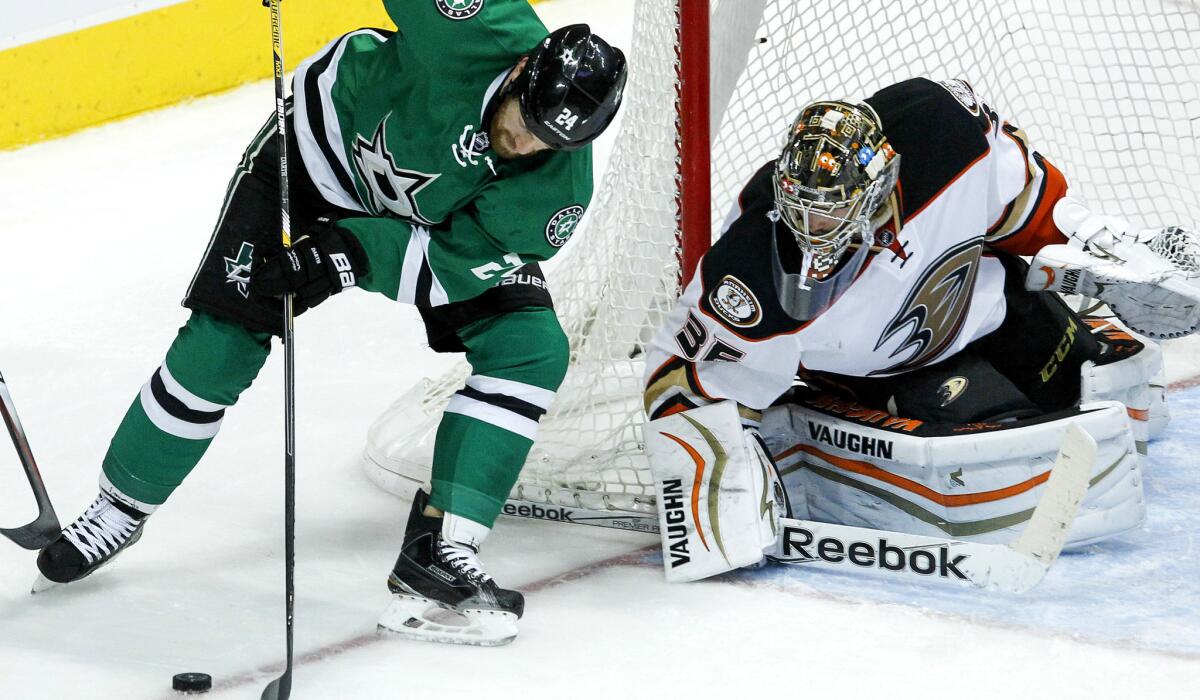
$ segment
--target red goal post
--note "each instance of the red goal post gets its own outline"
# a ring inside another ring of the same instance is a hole
[[[710,142],[709,15],[708,0],[680,0],[677,27],[679,51],[679,120],[680,244],[679,254],[682,284],[686,285],[711,241],[711,211]]]

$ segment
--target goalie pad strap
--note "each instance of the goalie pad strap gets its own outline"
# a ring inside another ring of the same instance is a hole
[[[1065,196],[1056,203],[1052,216],[1055,224],[1074,246],[1081,248],[1091,245],[1110,247],[1117,237],[1123,235],[1130,227],[1128,222],[1120,218],[1107,216],[1092,212],[1079,200],[1070,196]]]

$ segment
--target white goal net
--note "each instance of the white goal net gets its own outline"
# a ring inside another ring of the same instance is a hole
[[[780,149],[786,127],[806,102],[821,98],[861,99],[892,83],[916,76],[967,79],[984,99],[1008,115],[1028,133],[1034,146],[1061,168],[1073,188],[1101,210],[1150,225],[1176,224],[1195,229],[1200,203],[1200,7],[1195,0],[1084,0],[965,2],[871,0],[852,4],[831,0],[711,0],[711,218],[714,231],[745,180]],[[691,118],[676,109],[680,73],[677,31],[681,17],[676,0],[640,0],[637,8],[622,126],[596,197],[580,229],[548,273],[557,311],[571,342],[571,367],[511,497],[520,500],[615,511],[654,513],[653,487],[642,449],[641,348],[679,292],[678,135]],[[470,372],[465,364],[442,377],[428,380],[399,399],[370,429],[365,456],[366,472],[384,489],[402,493],[428,479],[434,431],[445,403]]]

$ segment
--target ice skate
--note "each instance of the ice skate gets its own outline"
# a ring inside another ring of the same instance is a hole
[[[422,514],[429,497],[424,492],[418,491],[410,514],[402,550],[387,583],[394,598],[379,620],[379,629],[417,640],[484,646],[495,646],[510,643],[517,633],[517,621],[523,613],[524,600],[521,593],[500,588],[484,570],[477,556],[478,542],[487,529],[454,516],[430,517]],[[477,531],[474,537],[464,536],[463,529]]]
[[[36,561],[40,574],[34,583],[31,592],[36,594],[61,584],[77,581],[87,576],[113,559],[119,553],[139,540],[147,515],[127,505],[119,503],[102,491],[83,514],[63,530],[59,538],[41,550]]]

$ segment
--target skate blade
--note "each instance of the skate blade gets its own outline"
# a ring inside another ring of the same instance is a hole
[[[31,588],[30,594],[35,595],[60,586],[63,584],[49,580],[43,575],[39,573]]]
[[[518,633],[516,614],[510,612],[488,609],[449,609],[425,598],[395,593],[391,602],[379,619],[378,630],[415,640],[479,646],[500,646],[510,643]]]

